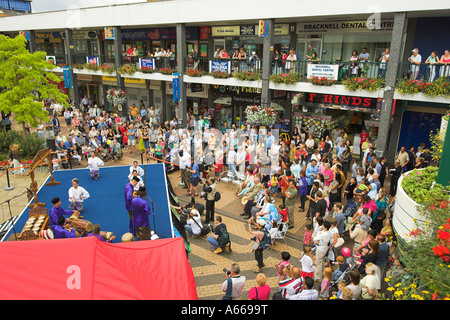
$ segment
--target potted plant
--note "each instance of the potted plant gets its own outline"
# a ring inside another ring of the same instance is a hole
[[[245,111],[247,120],[251,125],[269,127],[276,123],[277,116],[276,111],[272,108],[263,108],[260,106],[255,105],[247,106]]]
[[[351,77],[343,80],[342,83],[345,87],[346,89],[350,91],[361,90],[372,91],[376,91],[384,87],[385,83],[385,79],[381,78],[382,77],[374,78],[355,78]]]
[[[157,71],[151,67],[143,67],[137,70],[140,72],[145,73],[153,73]]]
[[[306,80],[313,85],[330,86],[336,83],[336,80],[332,79],[328,79],[325,77],[320,78],[318,77],[313,77]]]
[[[137,69],[135,64],[126,64],[122,66],[116,71],[120,74],[129,74],[129,75],[133,74],[137,72]]]
[[[239,80],[246,80],[250,81],[261,80],[261,75],[259,72],[247,71],[242,71],[234,74],[233,77]]]
[[[224,79],[230,78],[232,75],[226,72],[214,71],[216,72],[213,72],[209,73],[209,75],[215,78]]]
[[[192,77],[200,77],[204,75],[206,73],[203,71],[192,68],[188,68],[190,69],[186,70],[185,74]]]
[[[107,100],[115,105],[120,104],[124,104],[126,101],[126,95],[125,91],[117,89],[111,89],[107,90],[107,97],[106,95]]]
[[[275,74],[270,76],[270,81],[280,84],[293,84],[301,81],[302,77],[300,74],[296,73],[291,74],[283,73],[281,74]]]
[[[114,66],[110,64],[106,63],[105,63],[100,67],[101,71],[105,73],[112,74],[115,70]]]
[[[176,73],[176,70],[168,68],[162,68],[158,70],[160,71],[160,72],[165,75],[173,75],[171,74]]]

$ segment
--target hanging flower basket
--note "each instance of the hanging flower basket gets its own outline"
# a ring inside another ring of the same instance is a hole
[[[251,105],[253,106],[248,106],[245,111],[247,119],[248,122],[252,125],[269,127],[275,124],[277,118],[277,114],[275,110],[272,108],[262,108],[261,106]]]
[[[126,95],[125,91],[116,89],[109,89],[107,92],[107,100],[115,105],[118,104],[124,104],[126,101]]]

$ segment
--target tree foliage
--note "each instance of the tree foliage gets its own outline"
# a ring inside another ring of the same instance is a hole
[[[61,80],[51,71],[55,66],[47,62],[45,52],[36,52],[32,54],[26,49],[26,39],[21,34],[13,38],[0,34],[0,109],[6,113],[12,113],[14,120],[22,124],[26,123],[33,127],[37,127],[41,121],[48,121],[48,112],[44,110],[40,99],[47,98],[54,100],[67,107],[67,96],[59,91],[56,85],[49,82],[59,83]]]

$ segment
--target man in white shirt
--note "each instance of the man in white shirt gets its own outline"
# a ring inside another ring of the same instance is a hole
[[[275,295],[279,296],[280,294],[282,298],[289,300],[293,296],[302,292],[304,287],[304,282],[302,277],[300,277],[301,272],[300,268],[289,265],[282,270],[278,270],[279,273],[282,274],[279,280],[279,286],[280,292],[273,295],[275,300],[280,298],[275,298]]]
[[[222,287],[222,291],[225,292],[227,291],[229,280],[230,278],[232,286],[231,297],[233,300],[237,300],[241,299],[242,293],[243,290],[245,285],[246,279],[246,277],[240,275],[240,267],[237,263],[233,263],[230,269],[230,273],[225,273],[226,280],[223,282]]]
[[[314,280],[313,279],[309,277],[305,277],[304,280],[304,288],[300,293],[290,296],[290,300],[318,300],[318,291],[314,289],[313,288],[314,284]]]
[[[133,170],[136,170],[137,171],[137,175],[139,176],[143,176],[145,173],[145,171],[139,166],[138,165],[138,161],[133,161],[132,166],[130,166],[130,174],[132,174]]]
[[[238,151],[236,154],[236,169],[239,173],[240,177],[245,177],[245,160],[246,154],[242,146],[240,146],[238,147]]]
[[[412,54],[413,53],[409,59],[408,57],[408,61],[411,62],[411,67],[410,80],[416,80],[417,77],[420,70],[420,67],[422,58],[420,54],[417,53],[419,53],[419,49],[416,48],[412,50]]]
[[[386,67],[388,60],[389,62],[389,55],[390,49],[388,48],[387,47],[379,59],[380,63],[381,62],[379,66],[379,74],[381,78],[385,78],[387,66]]]
[[[192,238],[195,238],[201,234],[201,228],[203,227],[201,221],[201,217],[197,209],[191,209],[187,222],[185,226],[185,230],[189,233]]]
[[[235,153],[234,149],[230,149],[227,156],[227,163],[229,170],[232,174],[232,180],[235,180],[237,176],[236,173],[236,151]]]

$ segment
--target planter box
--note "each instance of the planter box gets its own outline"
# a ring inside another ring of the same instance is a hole
[[[158,72],[152,73],[148,73],[136,72],[132,74],[121,74],[121,77],[127,78],[142,79],[151,80],[168,81],[172,82],[173,76],[171,75],[166,75]]]
[[[215,85],[234,86],[243,87],[262,88],[262,80],[249,81],[251,80],[239,80],[232,77],[226,79],[216,78],[210,76],[192,77],[187,75],[183,75],[183,81],[189,83],[210,84]]]
[[[402,100],[415,101],[419,101],[435,103],[441,103],[450,104],[450,98],[442,97],[438,97],[426,96],[426,95],[422,93],[412,94],[400,94],[399,92],[395,91],[394,95],[394,99]]]
[[[269,89],[275,90],[279,90],[301,92],[305,92],[327,94],[362,97],[379,98],[383,98],[383,90],[373,91],[360,90],[350,91],[346,89],[344,85],[339,84],[335,84],[330,86],[326,86],[314,85],[308,82],[300,82],[293,84],[281,84],[270,82]]]
[[[402,238],[404,241],[408,242],[412,239],[408,236],[412,229],[417,229],[417,226],[413,219],[421,222],[425,222],[425,218],[419,212],[417,208],[421,206],[408,196],[402,187],[402,182],[407,173],[401,176],[398,182],[395,205],[392,224],[398,237]]]
[[[116,71],[112,72],[111,74],[103,72],[100,70],[97,71],[84,69],[73,69],[73,72],[76,74],[94,75],[100,76],[115,77],[116,77]]]

